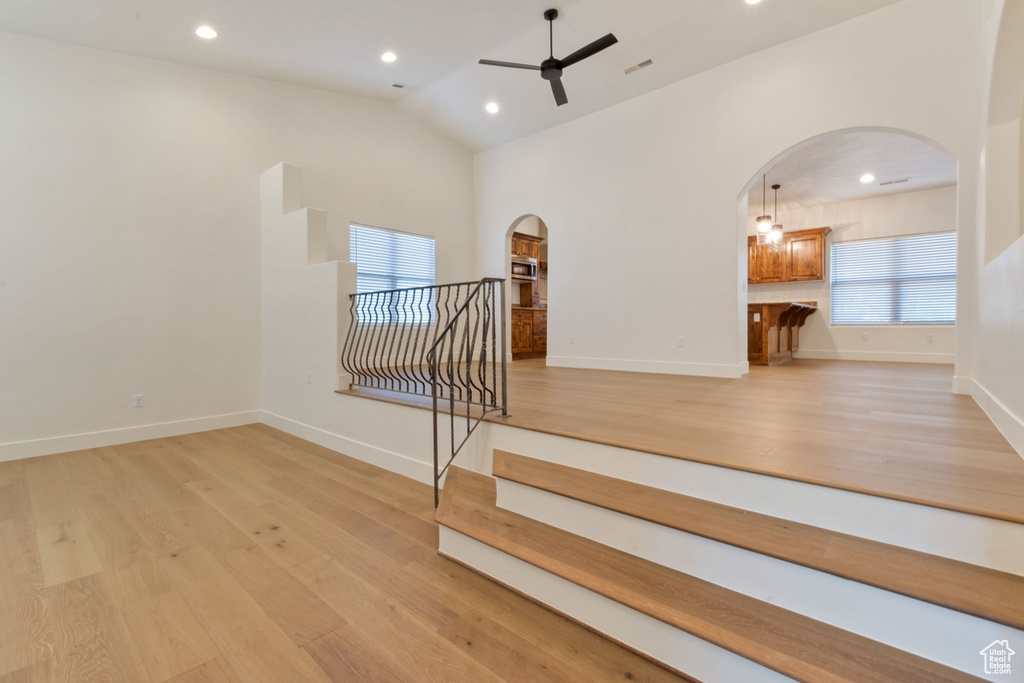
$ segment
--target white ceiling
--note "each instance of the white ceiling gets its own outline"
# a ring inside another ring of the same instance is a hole
[[[492,0],[263,0],[3,0],[0,4],[0,30],[174,62],[293,83],[394,102],[447,133],[476,153],[591,113],[741,57],[890,5],[899,0],[765,0],[754,6],[738,0]],[[955,183],[955,164],[931,146],[909,137],[880,133],[830,135],[782,159],[769,173],[769,182],[781,182],[780,203],[804,206],[848,200],[879,193],[907,191]],[[620,42],[594,56],[566,69],[563,79],[570,103],[556,108],[549,86],[533,71],[478,65],[479,58],[537,64],[548,55],[548,25],[542,13],[554,5],[560,15],[553,25],[555,57],[562,57],[612,31]],[[881,180],[909,176],[912,182],[886,188],[861,185],[857,179],[869,169]],[[212,25],[220,35],[210,42],[196,37],[193,30],[202,23]],[[654,64],[626,76],[625,69],[650,58]],[[502,106],[497,116],[485,113],[484,104],[493,100]],[[397,53],[398,61],[389,65],[379,59],[386,49]],[[750,192],[750,205],[760,207],[760,184]]]
[[[108,50],[399,102],[475,152],[490,148],[601,109],[735,59],[895,3],[898,0],[766,0],[752,7],[739,0],[393,0],[54,0],[3,0],[0,4],[0,30],[85,45]],[[537,64],[548,55],[548,25],[542,13],[554,5],[561,14],[554,24],[554,55],[560,58],[612,31],[620,43],[567,69],[563,79],[570,103],[556,108],[548,85],[536,72],[479,65],[480,58]],[[202,24],[211,24],[221,35],[209,42],[195,37],[193,29]],[[653,65],[627,76],[624,68],[652,58]],[[492,99],[503,107],[498,115],[487,115],[482,107]],[[378,58],[387,49],[397,53],[399,60],[388,66]]]
[[[958,170],[953,159],[929,143],[907,135],[881,131],[853,131],[829,134],[794,151],[777,162],[765,174],[768,213],[773,214],[775,192],[770,187],[776,183],[781,185],[778,193],[780,214],[784,215],[788,210],[831,204],[883,195],[917,191],[956,184]],[[752,219],[762,211],[762,182],[755,182],[748,194],[748,212]],[[861,183],[860,178],[868,172],[876,178],[871,183]],[[887,184],[905,178],[906,182]]]

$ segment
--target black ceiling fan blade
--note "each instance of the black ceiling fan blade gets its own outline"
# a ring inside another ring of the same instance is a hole
[[[568,102],[566,93],[560,78],[550,80],[551,87],[557,106],[562,106]]]
[[[594,41],[564,58],[560,61],[563,68],[580,61],[597,53],[605,49],[618,42],[616,37],[610,33],[605,36]]]
[[[480,64],[504,67],[534,70],[539,70],[542,68],[538,65],[533,65],[500,61],[482,59],[478,61]]]

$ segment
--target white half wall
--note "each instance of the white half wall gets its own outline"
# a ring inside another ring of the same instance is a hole
[[[737,377],[745,370],[745,328],[746,226],[736,206],[748,187],[777,156],[808,139],[836,130],[873,127],[907,131],[933,142],[957,159],[961,181],[956,190],[955,223],[963,241],[960,301],[967,302],[955,353],[958,371],[970,376],[976,277],[974,254],[979,61],[982,7],[953,0],[908,0],[736,61],[536,135],[475,156],[480,274],[501,276],[505,230],[521,214],[541,215],[552,235],[548,309],[548,364]]]
[[[339,389],[347,389],[349,381],[339,364],[349,320],[349,294],[356,292],[356,263],[328,259],[327,217],[324,211],[301,207],[304,172],[295,165],[280,163],[261,174],[261,208],[262,256],[261,262],[262,420],[270,425],[332,449],[428,484],[433,482],[431,412],[335,393]]]

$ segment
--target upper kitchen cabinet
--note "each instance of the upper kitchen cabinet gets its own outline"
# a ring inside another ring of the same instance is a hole
[[[772,250],[769,245],[757,245],[755,236],[748,237],[748,283],[772,283],[822,280],[824,276],[825,248],[825,237],[832,229],[825,227],[784,233],[782,249]]]

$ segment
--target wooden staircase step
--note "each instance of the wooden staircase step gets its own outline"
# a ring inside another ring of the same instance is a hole
[[[495,449],[493,464],[494,476],[788,562],[793,563],[1019,629],[1024,629],[1024,577],[749,511]]]
[[[847,681],[888,683],[930,681],[980,681],[976,677],[662,566],[496,507],[495,479],[453,466],[449,469],[436,519],[440,524],[566,580],[796,680],[809,681]]]

